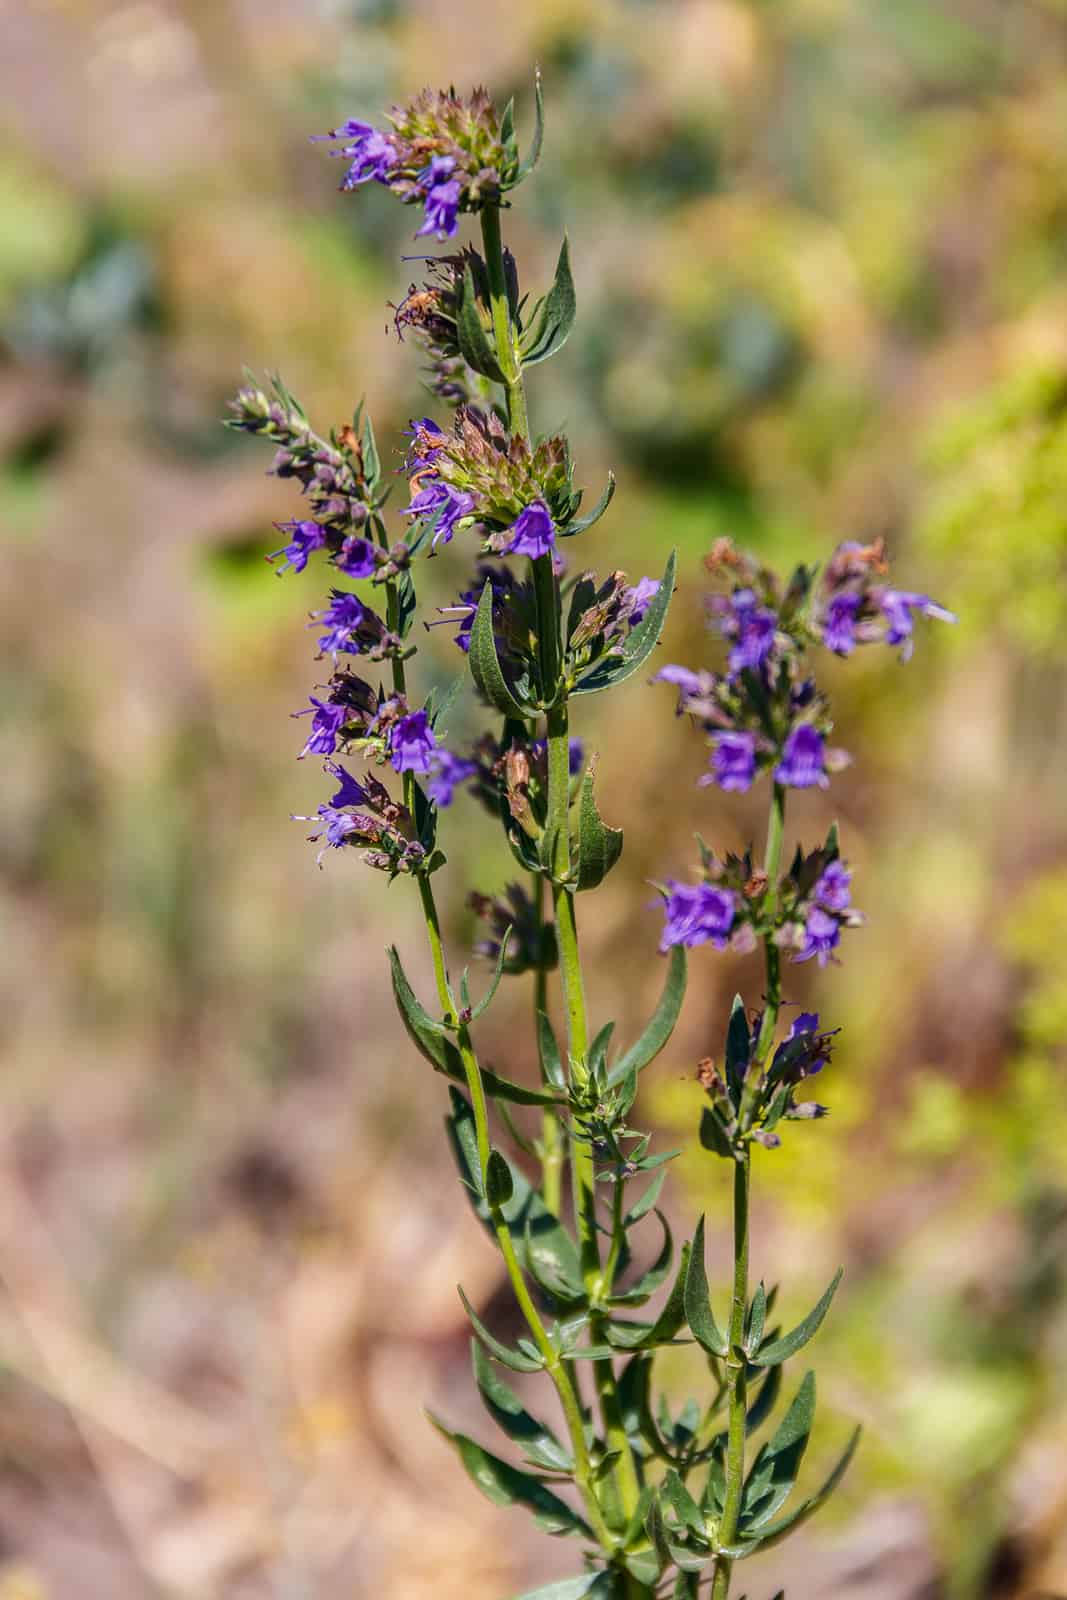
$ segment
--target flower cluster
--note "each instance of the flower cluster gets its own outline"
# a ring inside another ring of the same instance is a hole
[[[724,1064],[720,1066],[712,1057],[699,1061],[696,1075],[710,1102],[701,1123],[701,1143],[719,1154],[734,1157],[739,1146],[749,1139],[769,1149],[781,1144],[776,1128],[782,1120],[814,1120],[827,1115],[827,1107],[813,1101],[796,1101],[796,1090],[806,1079],[818,1074],[831,1059],[833,1037],[839,1030],[822,1030],[818,1013],[803,1012],[796,1015],[786,1039],[775,1048],[768,1063],[759,1061],[764,1014],[757,1012],[749,1019],[738,1006],[731,1021]]]
[[[475,528],[482,535],[484,553],[538,557],[552,552],[558,531],[573,517],[579,502],[572,486],[572,470],[567,443],[560,435],[539,441],[533,448],[520,436],[510,435],[495,413],[464,405],[457,410],[453,429],[447,433],[429,418],[413,423],[407,462],[411,499],[405,513],[430,534],[431,548],[450,541],[457,529]]]
[[[357,746],[365,753],[390,762],[396,772],[430,773],[438,746],[427,712],[423,709],[410,710],[404,695],[395,694],[385,699],[365,681],[345,668],[332,675],[324,701],[311,695],[309,706],[293,716],[312,716],[311,730],[299,758],[312,754],[331,756],[338,750]]]
[[[457,322],[465,274],[469,274],[481,317],[488,321],[489,287],[485,262],[475,249],[466,246],[461,253],[427,258],[427,279],[421,286],[413,283],[404,299],[394,308],[394,324],[398,337],[403,338],[405,331],[413,334],[425,350],[429,361],[428,386],[431,392],[453,407],[486,399],[490,385],[469,366],[462,353]],[[504,251],[505,272],[512,300],[519,299],[514,259]]]
[[[379,661],[403,654],[404,646],[398,635],[389,631],[375,611],[352,592],[332,589],[330,604],[322,610],[312,612],[308,627],[324,629],[318,640],[320,656],[329,655],[335,657],[341,653],[366,656],[370,660]]]
[[[678,710],[697,718],[707,733],[711,750],[709,770],[700,781],[730,791],[747,791],[761,772],[770,772],[777,784],[791,788],[827,787],[831,774],[849,762],[846,752],[826,745],[832,728],[827,703],[806,671],[806,651],[820,642],[840,655],[848,655],[856,643],[880,640],[910,649],[914,614],[954,622],[952,614],[923,595],[893,590],[877,580],[885,570],[883,547],[844,544],[835,552],[817,586],[814,569],[800,567],[784,588],[773,572],[737,552],[729,541],[719,541],[707,561],[712,574],[729,582],[727,592],[715,592],[706,599],[709,623],[727,645],[726,672],[718,673],[667,664],[655,676],[679,689]]]
[[[417,235],[447,239],[456,235],[459,213],[476,211],[488,203],[495,203],[518,180],[519,164],[513,135],[504,126],[485,88],[477,88],[467,97],[427,89],[406,105],[394,107],[388,115],[391,127],[383,130],[363,121],[349,120],[320,138],[338,143],[332,154],[348,163],[340,188],[350,190],[372,181],[389,188],[404,203],[422,206],[423,219]]]
[[[384,786],[370,773],[358,782],[342,765],[326,760],[325,767],[339,781],[339,787],[328,803],[320,805],[315,817],[294,815],[293,820],[314,822],[315,827],[308,837],[312,842],[325,841],[318,855],[320,865],[326,850],[354,846],[362,850],[367,864],[395,876],[402,872],[416,872],[424,867],[427,851],[416,835],[414,821],[406,807],[394,801]]]

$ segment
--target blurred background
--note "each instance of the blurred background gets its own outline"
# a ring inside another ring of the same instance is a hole
[[[959,628],[925,627],[910,666],[878,650],[827,671],[851,772],[792,806],[792,827],[811,845],[836,812],[870,926],[848,937],[844,967],[793,973],[791,991],[845,1031],[822,1093],[834,1112],[759,1160],[756,1266],[800,1314],[842,1260],[847,1279],[814,1352],[824,1405],[815,1454],[830,1457],[857,1416],[866,1442],[839,1498],[803,1536],[744,1572],[751,1595],[922,1600],[1067,1595],[1067,268],[1067,4],[1062,0],[419,0],[6,0],[0,8],[0,511],[2,558],[0,1101],[0,1600],[410,1598],[494,1600],[573,1569],[572,1554],[478,1497],[422,1415],[425,1402],[492,1444],[473,1396],[457,1281],[502,1330],[510,1314],[496,1266],[452,1177],[440,1128],[445,1088],[405,1044],[384,978],[383,945],[397,939],[412,976],[429,978],[410,895],[340,855],[321,872],[290,812],[314,811],[325,789],[290,718],[320,674],[303,622],[323,595],[322,569],[278,580],[262,558],[300,502],[266,472],[270,453],[218,426],[243,367],[279,369],[323,430],[367,397],[386,459],[399,461],[399,428],[426,408],[414,346],[397,347],[388,312],[415,274],[412,216],[380,191],[338,196],[339,169],[307,137],[431,83],[486,81],[529,136],[533,62],[547,80],[547,153],[506,226],[529,288],[545,283],[566,226],[579,294],[579,326],[561,357],[530,375],[535,426],[569,428],[582,482],[596,494],[612,466],[621,491],[580,558],[658,575],[673,543],[683,563],[662,660],[703,660],[700,557],[724,533],[774,561],[818,560],[841,538],[887,537],[900,587],[925,590],[960,614]],[[631,684],[580,709],[577,730],[600,755],[603,811],[628,839],[622,866],[581,908],[595,1018],[634,1036],[662,982],[646,877],[686,873],[695,828],[723,847],[762,831],[759,802],[695,788],[704,752],[664,690]],[[640,1113],[675,1146],[672,1216],[683,1231],[706,1208],[722,1282],[729,1220],[720,1166],[696,1147],[695,1059],[717,1049],[733,989],[757,1001],[755,966],[698,950],[683,1025],[645,1080]],[[447,816],[448,869],[437,880],[455,965],[475,938],[465,895],[502,888],[511,865],[465,796]],[[531,1074],[528,980],[513,980],[481,1028],[486,1057]],[[422,654],[423,684],[455,675],[459,655],[442,629]],[[439,602],[460,588],[467,560],[454,545],[432,569]],[[684,1353],[667,1372],[680,1389],[698,1374]]]

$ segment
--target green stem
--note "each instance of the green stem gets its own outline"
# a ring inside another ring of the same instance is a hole
[[[504,379],[510,429],[513,434],[520,434],[529,441],[529,425],[525,391],[519,358],[514,344],[501,237],[499,205],[487,204],[480,213],[484,251],[489,282],[491,315],[497,357]]]
[[[746,1424],[747,1418],[746,1361],[743,1345],[748,1294],[750,1149],[747,1145],[734,1170],[734,1275],[726,1369],[728,1396],[728,1436],[726,1470],[726,1492],[718,1539],[719,1545],[732,1545],[736,1539],[744,1485]],[[711,1600],[727,1600],[733,1565],[731,1558],[720,1556],[716,1561]]]
[[[746,1143],[734,1170],[734,1277],[726,1371],[728,1399],[728,1437],[726,1467],[726,1492],[718,1539],[720,1545],[732,1545],[736,1539],[744,1485],[747,1411],[746,1360],[743,1345],[748,1296],[749,1240],[749,1202],[751,1145]],[[763,1015],[753,1060],[749,1068],[740,1116],[743,1128],[766,1060],[773,1044],[781,1002],[780,951],[774,940],[784,828],[785,790],[776,783],[773,789],[764,860],[767,883],[763,910],[769,931],[763,940],[766,977]],[[728,1600],[733,1561],[721,1555],[716,1562],[710,1600]]]
[[[562,1203],[562,1171],[564,1159],[564,1143],[562,1126],[558,1111],[554,1107],[548,1106],[543,1110],[541,1148],[542,1176],[542,1192],[547,1208],[556,1216],[560,1215]],[[544,884],[540,874],[531,874],[531,896],[535,911],[537,948],[539,956],[543,955],[546,930],[544,911]],[[535,1024],[539,1013],[547,1013],[547,971],[540,960],[535,970],[534,999]],[[542,1081],[548,1084],[547,1076],[542,1072]]]

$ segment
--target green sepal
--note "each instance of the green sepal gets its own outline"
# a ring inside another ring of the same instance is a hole
[[[728,1340],[717,1326],[711,1307],[705,1261],[705,1223],[702,1215],[695,1231],[685,1282],[684,1301],[686,1319],[694,1336],[704,1349],[715,1356],[724,1357],[728,1349]]]
[[[511,1170],[506,1158],[497,1149],[490,1149],[486,1170],[485,1187],[485,1197],[490,1208],[495,1209],[502,1207],[513,1197],[514,1185]]]
[[[659,587],[642,620],[629,634],[617,651],[601,658],[587,675],[580,679],[571,690],[572,695],[598,692],[622,682],[638,670],[649,657],[658,642],[664,626],[674,587],[676,564],[676,552],[672,551]]]
[[[691,1247],[687,1242],[682,1247],[677,1275],[668,1298],[655,1322],[650,1325],[615,1322],[606,1326],[606,1335],[618,1348],[637,1352],[672,1343],[685,1323],[685,1289],[691,1257]]]
[[[489,1414],[506,1435],[520,1445],[533,1465],[552,1471],[571,1472],[574,1466],[573,1456],[560,1442],[551,1429],[528,1413],[516,1393],[495,1369],[477,1339],[471,1339],[471,1354],[475,1382]]]
[[[579,804],[577,886],[578,891],[596,888],[619,860],[623,847],[623,831],[606,826],[599,815],[593,793],[593,772],[587,771],[583,779]]]
[[[687,952],[683,945],[672,946],[668,962],[665,984],[655,1012],[637,1041],[626,1051],[613,1068],[608,1078],[608,1087],[614,1087],[632,1070],[639,1072],[653,1060],[665,1046],[671,1037],[683,1004],[687,979]]]
[[[432,1413],[427,1413],[431,1422],[441,1435],[454,1446],[469,1476],[490,1501],[501,1506],[519,1504],[532,1511],[538,1524],[548,1533],[560,1535],[578,1535],[592,1540],[593,1535],[584,1520],[536,1478],[515,1468],[486,1450],[464,1434],[452,1432]]]
[[[815,1374],[808,1372],[800,1384],[797,1393],[773,1436],[758,1453],[744,1485],[739,1526],[743,1536],[756,1532],[761,1524],[770,1521],[786,1501],[796,1481],[814,1422],[816,1399]]]
[[[612,1295],[609,1300],[609,1305],[638,1306],[647,1302],[669,1273],[674,1253],[671,1231],[665,1215],[657,1209],[655,1213],[663,1230],[663,1242],[658,1256],[654,1262],[634,1285],[624,1293]]]
[[[751,1363],[758,1366],[769,1366],[783,1362],[805,1346],[818,1330],[826,1314],[843,1274],[843,1268],[839,1268],[830,1285],[808,1316],[790,1332],[772,1341],[750,1356]]]
[[[480,1341],[496,1360],[513,1371],[527,1373],[543,1370],[545,1361],[539,1356],[535,1358],[503,1344],[492,1335],[478,1317],[461,1286],[458,1292],[467,1315]]]
[[[739,1545],[723,1548],[722,1553],[733,1559],[739,1560],[778,1543],[796,1528],[808,1520],[830,1497],[842,1479],[852,1459],[862,1433],[862,1427],[856,1426],[842,1455],[824,1483],[817,1492],[784,1516],[758,1530],[758,1537]]]
[[[541,76],[539,70],[535,76],[534,96],[535,100],[535,124],[530,146],[526,156],[519,162],[516,174],[515,183],[521,182],[532,172],[538,163],[541,155],[544,133],[544,106]]]
[[[529,718],[532,710],[515,697],[507,683],[498,659],[493,623],[493,594],[491,581],[487,580],[482,592],[471,630],[468,656],[471,672],[478,687],[489,702],[504,715],[521,721]]]
[[[504,383],[505,377],[479,309],[476,286],[469,261],[463,273],[456,312],[457,339],[463,358],[472,370],[496,382]]]
[[[582,517],[574,517],[558,530],[560,537],[571,537],[583,533],[596,524],[604,515],[613,499],[616,488],[616,479],[614,473],[609,471],[607,486],[592,510]],[[568,638],[573,626],[573,620],[568,629]],[[590,584],[590,588],[595,594],[595,588]]]
[[[565,234],[558,258],[553,283],[549,291],[538,303],[522,336],[519,348],[520,358],[524,367],[537,364],[553,355],[563,346],[573,328],[576,315],[576,298],[569,257],[569,243]]]

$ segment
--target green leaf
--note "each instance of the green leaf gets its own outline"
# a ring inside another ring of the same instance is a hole
[[[691,1246],[686,1242],[681,1251],[678,1272],[669,1296],[654,1324],[611,1323],[605,1330],[608,1337],[618,1348],[639,1351],[672,1343],[685,1323],[685,1289],[691,1257]]]
[[[360,443],[363,462],[363,473],[369,488],[373,492],[381,476],[380,456],[377,449],[373,426],[369,412],[365,412],[363,417]]]
[[[534,365],[552,356],[563,346],[572,330],[576,315],[576,298],[570,264],[568,238],[564,236],[558,259],[553,283],[549,291],[538,304],[520,342],[520,357],[524,366]]]
[[[520,162],[515,181],[520,182],[531,173],[539,161],[542,149],[544,132],[544,109],[542,83],[539,70],[535,76],[534,94],[535,98],[535,125],[530,147],[525,158]]]
[[[537,1018],[538,1049],[541,1068],[545,1082],[560,1090],[566,1089],[566,1081],[558,1043],[549,1018],[543,1011],[538,1011]]]
[[[534,1477],[520,1471],[489,1452],[465,1435],[452,1432],[433,1413],[428,1413],[434,1426],[456,1449],[469,1476],[488,1499],[498,1505],[520,1504],[532,1511],[539,1525],[547,1532],[560,1535],[576,1534],[592,1540],[592,1532],[582,1518]]]
[[[735,1160],[736,1154],[728,1131],[717,1109],[709,1106],[702,1109],[699,1131],[699,1141],[703,1148],[723,1158]]]
[[[657,593],[652,599],[641,623],[632,629],[617,653],[603,656],[588,674],[577,682],[571,691],[572,695],[598,692],[620,683],[637,671],[649,657],[658,642],[664,626],[674,587],[676,564],[676,552],[672,551]]]
[[[781,1389],[783,1372],[781,1365],[760,1370],[765,1374],[759,1391],[748,1410],[746,1420],[746,1433],[753,1434],[770,1415],[774,1408]]]
[[[853,1457],[862,1432],[858,1425],[852,1434],[844,1452],[831,1473],[817,1493],[776,1521],[763,1526],[752,1540],[741,1545],[725,1548],[722,1553],[734,1559],[743,1559],[759,1550],[773,1546],[806,1521],[828,1500],[842,1479]]]
[[[527,1220],[525,1238],[525,1252],[528,1269],[540,1286],[555,1299],[569,1305],[585,1304],[586,1292],[578,1251],[571,1237],[556,1218],[547,1209]]]
[[[674,1512],[680,1523],[702,1538],[706,1537],[705,1522],[700,1509],[683,1483],[676,1470],[672,1466],[665,1474],[662,1485],[662,1496]]]
[[[655,1177],[643,1196],[629,1209],[624,1220],[624,1228],[627,1230],[655,1207],[666,1178],[666,1170],[661,1170]]]
[[[442,739],[447,732],[448,716],[457,704],[466,683],[466,672],[462,672],[454,679],[443,695],[439,704],[435,705],[430,721],[435,733]]]
[[[771,1519],[787,1499],[796,1481],[809,1438],[815,1416],[816,1388],[814,1373],[809,1372],[805,1376],[786,1414],[772,1438],[758,1453],[745,1483],[741,1511],[743,1536],[747,1537],[763,1523]]]
[[[818,1330],[826,1314],[843,1274],[843,1268],[840,1268],[828,1288],[808,1316],[789,1333],[770,1342],[749,1358],[756,1366],[768,1366],[783,1362],[805,1346]]]
[[[481,1069],[481,1078],[486,1094],[493,1099],[521,1105],[551,1106],[560,1104],[563,1098],[559,1093],[552,1090],[529,1087],[512,1082],[487,1069]],[[456,1081],[466,1081],[461,1062],[461,1072]]]
[[[492,705],[506,716],[523,720],[529,718],[530,712],[513,694],[506,681],[498,658],[493,623],[493,595],[491,582],[487,580],[482,592],[471,630],[468,658],[472,674],[478,687]]]
[[[586,531],[602,518],[613,499],[616,487],[616,479],[614,473],[609,471],[607,486],[591,511],[584,516],[573,518],[558,530],[560,537],[571,537]],[[576,616],[576,613],[568,629],[568,638]],[[589,588],[594,589],[590,583]]]
[[[449,1038],[446,1025],[430,1016],[418,1001],[407,979],[395,947],[388,948],[394,997],[407,1033],[421,1054],[437,1069],[450,1077],[463,1078],[464,1074],[459,1052]]]
[[[477,1316],[461,1286],[458,1291],[465,1310],[478,1337],[495,1359],[512,1370],[526,1373],[542,1370],[545,1362],[539,1356],[535,1358],[503,1344],[494,1337]]]
[[[509,925],[502,937],[495,967],[487,990],[481,1001],[471,1009],[471,1021],[476,1020],[482,1016],[488,1008],[494,998],[500,983],[507,954],[507,949],[514,928]]]
[[[668,1042],[678,1019],[686,991],[687,971],[687,952],[682,945],[672,947],[667,966],[667,976],[657,1008],[642,1034],[616,1064],[609,1075],[608,1084],[612,1088],[632,1070],[640,1071],[654,1059]]]
[[[487,1163],[485,1189],[487,1203],[494,1209],[504,1206],[512,1197],[514,1186],[510,1167],[505,1157],[497,1149],[491,1149]]]
[[[735,995],[731,1011],[726,1040],[725,1058],[727,1082],[735,1108],[739,1105],[750,1056],[750,1031],[744,1004],[740,995]]]
[[[607,1023],[600,1028],[589,1046],[587,1057],[587,1063],[591,1076],[598,1077],[602,1075],[606,1062],[607,1053],[616,1024],[612,1021]]]
[[[613,1600],[616,1590],[613,1577],[610,1573],[602,1572],[558,1581],[519,1596],[516,1600]]]
[[[761,1280],[753,1297],[745,1340],[745,1349],[749,1354],[758,1347],[763,1335],[767,1309],[767,1298],[764,1284]]]
[[[623,834],[621,830],[608,827],[603,823],[596,806],[593,790],[593,772],[587,771],[583,779],[579,804],[577,889],[581,891],[595,888],[601,883],[620,858],[623,846]]]
[[[686,1277],[684,1295],[685,1314],[690,1328],[698,1342],[710,1353],[721,1357],[727,1353],[728,1341],[716,1324],[711,1308],[705,1262],[705,1223],[702,1215],[695,1233]]]
[[[450,1087],[451,1115],[445,1120],[449,1139],[460,1177],[476,1214],[490,1233],[494,1232],[494,1220],[482,1193],[478,1179],[479,1167],[476,1134],[473,1113],[467,1098],[454,1087]],[[512,1196],[501,1208],[500,1213],[509,1230],[520,1264],[526,1266],[526,1231],[528,1221],[549,1218],[552,1224],[558,1226],[541,1199],[520,1170],[509,1163],[513,1186]]]
[[[468,261],[463,275],[456,313],[457,340],[464,359],[472,370],[501,384],[506,380],[497,355],[481,316],[472,269]]]
[[[673,1257],[673,1242],[670,1228],[665,1216],[657,1208],[656,1215],[663,1230],[663,1241],[659,1255],[653,1264],[629,1290],[622,1294],[611,1296],[610,1303],[614,1305],[640,1305],[646,1303],[668,1274]]]
[[[565,1449],[551,1429],[527,1412],[520,1399],[495,1369],[477,1339],[471,1341],[471,1353],[475,1380],[484,1403],[492,1418],[507,1436],[519,1444],[533,1463],[549,1470],[567,1472],[573,1470],[574,1462],[572,1454]]]

